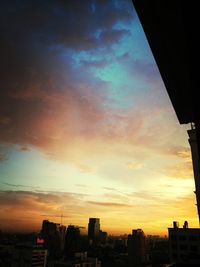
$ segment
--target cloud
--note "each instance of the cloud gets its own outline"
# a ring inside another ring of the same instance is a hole
[[[96,172],[96,168],[95,167],[83,164],[79,164],[78,166],[81,172],[86,173],[92,173]]]
[[[102,188],[110,191],[119,191],[117,189],[110,187],[104,187]]]
[[[127,164],[129,169],[135,170],[140,169],[143,167],[143,164],[138,162],[131,162],[133,163],[129,163]]]
[[[0,154],[0,162],[6,161],[7,159],[6,155],[1,153]]]
[[[111,208],[109,207],[116,208],[121,208],[130,207],[134,207],[131,205],[123,203],[111,202],[104,202],[92,201],[88,201],[89,204],[100,206],[106,207]]]
[[[20,147],[20,151],[30,151],[30,148],[28,146],[24,145]]]
[[[105,67],[109,62],[109,61],[105,59],[91,60],[92,59],[88,60],[83,59],[82,58],[81,63],[83,67],[84,70],[85,68],[88,69],[88,68],[92,70],[94,70],[94,68],[100,69]]]
[[[60,222],[60,216],[62,213],[65,217],[63,219],[64,223],[70,224],[86,225],[88,222],[88,218],[92,216],[102,218],[107,217],[112,217],[111,213],[115,214],[115,215],[119,213],[119,208],[124,209],[133,207],[133,205],[129,205],[125,203],[115,202],[97,202],[88,200],[88,196],[84,194],[79,194],[68,192],[40,191],[24,191],[8,190],[6,191],[0,191],[0,198],[1,220],[0,225],[1,229],[12,231],[28,231],[39,230],[43,219],[48,219],[54,222]],[[105,211],[105,207],[108,207],[107,211]]]
[[[190,221],[193,220],[198,224],[197,214],[197,210],[195,206],[195,195],[192,193],[188,193],[183,196],[178,196],[174,195],[170,200],[166,194],[160,193],[152,193],[143,191],[145,192],[135,192],[132,194],[132,198],[135,199],[134,202],[137,208],[138,204],[141,210],[141,206],[145,205],[146,209],[144,215],[144,211],[136,211],[139,217],[140,215],[145,221],[147,217],[149,224],[152,224],[152,229],[154,229],[156,223],[159,227],[164,228],[165,225],[166,229],[172,221],[177,220],[185,221],[186,219]],[[140,201],[138,203],[137,197]],[[160,224],[160,220],[163,222]],[[155,223],[153,227],[153,222]]]
[[[1,116],[0,119],[0,124],[5,124],[3,125],[8,124],[10,123],[10,118],[9,118],[5,116]]]
[[[89,187],[87,185],[83,184],[75,184],[77,187],[84,188]]]
[[[121,143],[144,146],[158,144],[157,132],[161,130],[148,125],[147,121],[159,114],[159,110],[152,110],[150,115],[148,107],[144,104],[140,106],[140,112],[134,105],[137,101],[135,94],[137,90],[131,91],[127,98],[133,98],[133,104],[129,110],[117,110],[110,105],[109,93],[113,90],[111,84],[91,74],[89,68],[104,68],[108,63],[107,52],[112,53],[111,59],[115,59],[115,54],[111,44],[115,45],[126,36],[130,34],[125,25],[133,21],[135,17],[132,1],[78,1],[78,5],[73,1],[53,1],[49,3],[43,2],[21,0],[11,5],[9,1],[5,3],[1,12],[2,28],[2,40],[1,44],[2,62],[1,82],[0,117],[1,128],[0,137],[0,142],[6,144],[18,144],[23,152],[34,146],[53,159],[76,162],[78,168],[85,172],[95,172],[95,168],[82,163],[85,157],[105,153],[105,145],[107,154],[112,150],[114,143]],[[137,61],[134,66],[138,65],[138,70],[152,77],[156,74],[154,68],[151,74],[152,64],[140,65]],[[122,52],[121,60],[130,60],[131,56],[128,52]],[[83,56],[82,60],[77,60],[78,54]],[[94,56],[101,53],[100,58]]]
[[[129,60],[130,58],[130,54],[127,52],[123,53],[119,58],[119,59],[124,60]]]
[[[172,155],[174,155],[182,159],[184,159],[184,161],[189,162],[191,162],[191,149],[189,147],[177,146],[171,146],[171,147],[167,149],[167,152]]]
[[[129,193],[125,196],[130,200],[128,201],[131,201],[140,207],[144,206],[149,208],[154,210],[152,211],[156,213],[163,207],[169,205],[170,200],[169,199],[163,191],[159,192],[150,192],[143,190],[144,191],[139,191],[131,193]],[[174,202],[175,201],[176,201],[173,196],[171,196]]]
[[[115,1],[105,1],[107,2],[88,0],[84,1],[78,1],[78,4],[73,1],[52,1],[48,3],[44,2],[28,1],[22,0],[15,3],[6,2],[3,6],[1,12],[2,37],[1,48],[0,50],[2,55],[1,83],[0,122],[3,126],[0,138],[3,142],[20,143],[25,141],[29,144],[37,145],[39,139],[44,139],[40,142],[47,142],[45,134],[38,131],[40,126],[38,120],[40,120],[42,125],[46,122],[45,127],[49,126],[49,132],[55,131],[53,126],[53,122],[57,121],[63,124],[67,122],[69,126],[72,121],[63,122],[59,120],[60,113],[54,109],[58,107],[63,110],[64,105],[69,107],[65,110],[65,117],[73,113],[82,120],[85,115],[89,121],[94,121],[101,117],[101,113],[98,109],[101,102],[101,92],[97,94],[96,99],[90,87],[89,99],[87,96],[88,84],[85,84],[85,88],[81,89],[87,77],[81,79],[82,73],[74,72],[73,65],[73,51],[79,51],[91,49],[95,50],[104,47],[109,47],[114,43],[118,42],[128,31],[124,29],[115,29],[114,26],[120,22],[128,22],[133,19],[133,7],[131,2],[125,5]],[[104,82],[94,80],[95,87],[100,89],[106,86]],[[54,134],[58,139],[59,131]],[[75,105],[75,109],[70,110]],[[30,131],[32,134],[32,139],[30,136]]]
[[[64,203],[69,202],[71,203],[79,199],[80,199],[84,198],[82,194],[78,194],[66,192],[46,191],[21,191],[23,190],[16,191],[12,190],[9,190],[5,191],[0,191],[0,204],[6,207],[8,207],[12,210],[16,208],[17,205],[17,209],[28,209],[26,210],[36,209],[40,210],[42,209],[45,211],[51,209],[53,206],[54,208],[62,206],[63,201],[64,199]]]
[[[170,155],[175,156],[179,159],[178,163],[170,164],[171,165],[168,164],[162,171],[162,172],[171,177],[181,179],[189,179],[193,177],[194,176],[193,171],[192,161],[191,154],[191,150],[189,147],[179,146],[173,146],[172,144],[172,146],[164,148],[163,151],[165,153]]]
[[[107,30],[102,32],[99,37],[101,41],[104,45],[115,43],[119,41],[123,37],[128,35],[129,33],[129,31],[124,29],[122,30]]]
[[[37,191],[24,191],[9,190],[5,191],[0,191],[0,202],[1,216],[0,227],[2,230],[17,231],[37,231],[41,229],[42,220],[47,219],[54,222],[60,223],[60,215],[64,214],[63,223],[67,224],[87,225],[89,217],[97,217],[101,219],[101,225],[103,230],[118,234],[127,232],[132,227],[136,227],[138,225],[150,233],[155,232],[164,232],[173,220],[178,220],[182,221],[186,219],[190,220],[195,218],[196,214],[195,199],[195,194],[181,196],[172,199],[166,198],[160,193],[154,194],[146,191],[129,194],[124,199],[120,199],[120,195],[113,201],[107,196],[99,196],[103,201],[96,201],[90,200],[91,196],[69,192]],[[142,200],[145,200],[145,207],[149,207],[144,212]],[[112,223],[116,226],[111,227]]]
[[[19,184],[7,183],[3,182],[2,184],[10,187],[18,187],[16,188],[21,187],[26,187],[26,186]],[[37,188],[36,186],[35,188]]]
[[[124,194],[121,192],[121,191],[115,188],[111,187],[103,187],[103,189],[113,192],[116,192]]]
[[[176,190],[176,186],[174,184],[173,188],[169,187],[165,190],[161,189],[160,192],[151,192],[143,190],[144,191],[139,191],[127,194],[127,198],[133,203],[136,205],[148,207],[151,211],[152,209],[154,213],[161,212],[164,207],[170,207],[175,210],[177,208],[181,206],[185,201],[185,205],[184,212],[188,209],[189,209],[188,206],[193,206],[195,203],[195,197],[193,193],[189,193],[185,191],[181,188],[178,188],[183,191],[178,191]],[[171,198],[168,197],[169,194],[171,194]]]
[[[29,41],[33,42],[35,37],[41,43],[45,45],[62,45],[74,49],[83,50],[97,48],[100,46],[108,45],[120,39],[123,34],[123,30],[114,29],[115,25],[120,22],[129,22],[135,16],[132,3],[127,1],[127,4],[121,4],[120,1],[108,1],[104,3],[101,1],[85,0],[87,1],[76,1],[76,3],[72,0],[66,2],[60,1],[42,2],[28,1],[22,0],[19,2],[10,4],[10,2],[4,3],[1,14],[3,30],[3,41],[9,44],[7,50],[11,49],[12,45],[9,41],[15,41],[15,50],[19,48],[20,43],[23,47],[24,42],[30,45]],[[99,32],[102,33],[102,38],[99,37]],[[4,48],[6,51],[6,46]]]
[[[82,194],[76,194],[68,192],[58,192],[30,191],[26,191],[18,190],[20,191],[10,190],[5,191],[0,191],[0,198],[1,218],[5,220],[10,220],[11,223],[8,225],[5,224],[1,227],[8,228],[12,226],[16,219],[18,220],[14,228],[8,230],[33,230],[33,226],[39,228],[43,219],[41,215],[46,214],[46,218],[51,220],[51,217],[58,214],[63,214],[72,218],[78,217],[80,209],[79,206],[82,202],[84,197]],[[60,219],[54,220],[58,221]]]
[[[174,165],[169,165],[162,171],[167,175],[174,178],[185,179],[190,179],[194,177],[192,163],[190,161],[186,161],[186,162],[179,163]]]

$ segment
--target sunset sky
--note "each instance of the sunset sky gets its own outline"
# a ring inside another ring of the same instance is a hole
[[[180,125],[173,108],[149,47],[131,0],[56,0],[48,1],[20,0],[18,1],[4,1],[0,13],[1,35],[0,54],[1,52],[0,126],[0,230],[39,230],[43,219],[60,222],[59,214],[64,214],[63,224],[73,224],[87,226],[89,217],[98,217],[101,221],[101,229],[111,234],[131,233],[131,229],[142,228],[145,234],[167,234],[167,229],[175,219],[182,225],[186,219],[190,226],[198,226],[190,148],[188,142],[187,130],[190,125]]]

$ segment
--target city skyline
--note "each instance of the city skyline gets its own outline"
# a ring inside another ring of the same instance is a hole
[[[62,3],[62,1],[52,1],[49,5],[45,2],[26,1],[22,0],[15,4],[5,3],[1,11],[3,39],[1,46],[2,62],[3,69],[1,73],[0,144],[0,229],[5,230],[40,230],[41,219],[50,219],[63,213],[63,224],[87,225],[88,217],[101,218],[102,229],[111,234],[130,233],[132,229],[142,228],[146,234],[166,234],[173,220],[183,222],[187,220],[191,226],[198,227],[198,218],[195,204],[194,185],[190,148],[188,142],[187,130],[191,126],[179,124],[149,47],[140,23],[131,1],[82,1]],[[57,217],[58,224],[61,218]]]

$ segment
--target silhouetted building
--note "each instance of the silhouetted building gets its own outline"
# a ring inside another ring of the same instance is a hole
[[[41,236],[44,240],[44,247],[48,249],[49,254],[50,258],[58,258],[61,256],[62,250],[63,234],[64,228],[61,227],[60,224],[54,223],[47,220],[44,220],[42,224]],[[60,232],[60,226],[62,230]]]
[[[177,222],[173,222],[173,228],[168,228],[169,236],[169,246],[170,258],[171,262],[174,262],[180,264],[186,264],[186,266],[190,264],[197,264],[197,266],[200,266],[200,228],[188,228],[188,224],[185,220],[183,227],[184,228],[179,228]]]
[[[193,166],[194,177],[195,185],[195,189],[197,205],[198,212],[199,218],[199,222],[200,220],[200,162],[198,150],[197,140],[196,136],[196,132],[194,127],[193,125],[191,130],[188,130],[189,140],[188,140],[191,147],[192,158]]]
[[[33,267],[31,266],[40,267],[45,267],[47,263],[47,250],[43,248],[37,247],[39,246],[35,246],[24,244],[22,244],[15,247],[12,257],[12,262],[11,266],[14,267]]]
[[[105,244],[107,240],[108,235],[106,234],[108,233],[100,230],[99,233],[99,239],[100,243]]]
[[[77,253],[75,254],[75,258],[76,264],[80,264],[79,266],[77,265],[79,267],[101,267],[101,261],[100,261],[95,257],[89,257],[87,256],[87,252],[83,253]]]
[[[200,132],[200,109],[198,91],[199,80],[196,67],[195,66],[195,61],[199,52],[199,43],[196,39],[196,33],[199,28],[199,14],[196,0],[192,2],[179,0],[167,1],[153,0],[149,1],[143,0],[132,0],[133,3],[138,15],[157,65],[173,106],[180,124],[185,124],[192,123],[192,129],[188,131],[192,154],[193,165],[195,182],[198,213],[200,218]]]
[[[65,253],[66,258],[71,259],[75,258],[74,257],[76,252],[80,252],[81,250],[81,238],[80,231],[79,227],[73,225],[69,225],[67,228],[65,239]]]
[[[88,238],[89,242],[90,242],[94,243],[98,241],[99,237],[100,229],[100,219],[98,218],[89,218],[88,231]]]
[[[147,255],[147,259],[152,265],[150,266],[155,267],[165,267],[170,266],[169,251],[169,245],[168,238],[166,237],[161,237],[157,235],[148,235],[146,238],[146,244],[147,250],[146,248]]]
[[[101,263],[97,258],[93,257],[89,257],[87,256],[87,252],[83,252],[85,253],[75,253],[74,258],[70,260],[69,260],[52,261],[48,263],[48,267],[101,267]]]
[[[60,239],[61,251],[64,251],[65,241],[66,230],[66,226],[62,225],[60,225],[59,228]]]
[[[132,230],[132,235],[128,235],[128,266],[131,267],[138,267],[142,264],[146,262],[146,242],[144,232],[140,229],[136,229],[138,230]]]

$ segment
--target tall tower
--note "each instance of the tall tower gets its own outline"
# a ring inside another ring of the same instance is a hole
[[[193,168],[195,185],[195,190],[197,205],[198,214],[199,218],[199,223],[200,221],[200,161],[198,147],[196,133],[196,131],[194,126],[193,123],[191,129],[187,131],[189,136],[189,140],[188,140],[191,147],[192,160],[193,164]]]
[[[100,230],[100,219],[98,218],[89,218],[88,229],[88,238],[91,243],[91,241],[93,242],[97,241],[99,236]]]
[[[44,238],[44,247],[48,249],[50,257],[55,258],[59,257],[61,255],[62,247],[62,242],[61,233],[59,229],[60,226],[61,225],[47,220],[43,220],[41,232],[41,236],[43,240]]]

